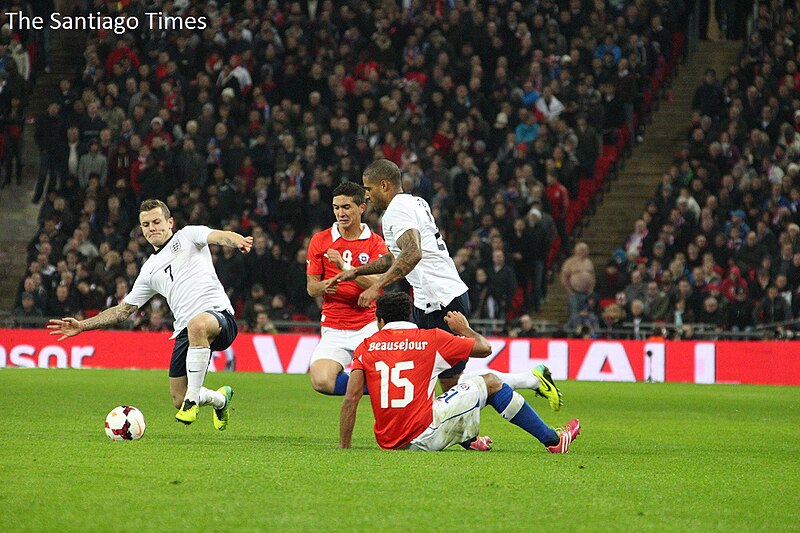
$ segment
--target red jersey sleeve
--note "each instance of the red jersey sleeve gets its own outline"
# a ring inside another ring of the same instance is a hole
[[[314,235],[309,243],[307,254],[307,275],[322,275],[323,271],[323,261],[326,250],[322,250],[320,235],[320,233]]]
[[[464,337],[454,335],[446,331],[440,329],[436,329],[436,344],[437,350],[442,357],[452,366],[460,361],[468,359],[474,345],[475,339]]]
[[[365,351],[363,342],[359,344],[354,352],[351,370],[360,370],[364,371],[364,367],[362,357],[364,355]]]

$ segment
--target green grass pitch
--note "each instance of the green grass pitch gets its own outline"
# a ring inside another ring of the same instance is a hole
[[[190,529],[218,531],[408,531],[661,530],[797,530],[800,499],[800,388],[564,382],[565,408],[556,414],[529,390],[523,393],[548,423],[556,425],[579,416],[584,430],[568,455],[555,457],[520,429],[506,422],[490,407],[483,411],[483,433],[493,436],[496,448],[488,453],[467,452],[459,448],[437,453],[379,451],[371,432],[372,418],[367,400],[362,401],[352,450],[337,450],[339,399],[313,393],[306,376],[247,374],[209,374],[207,385],[216,387],[229,382],[236,390],[231,426],[225,433],[213,430],[210,408],[202,409],[198,422],[187,428],[174,421],[165,372],[0,369],[0,531],[186,531]],[[143,440],[112,443],[103,432],[105,414],[119,404],[132,404],[143,410],[148,426]]]

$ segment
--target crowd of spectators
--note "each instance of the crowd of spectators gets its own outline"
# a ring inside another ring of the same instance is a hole
[[[788,324],[800,317],[800,108],[800,25],[796,3],[773,1],[759,6],[753,30],[744,42],[737,63],[724,73],[707,70],[694,96],[692,116],[686,131],[686,142],[665,174],[622,248],[616,252],[600,274],[594,296],[585,313],[596,316],[603,327],[637,326],[655,322],[670,324],[679,335],[692,336],[700,323],[706,329],[761,336],[782,329],[793,333],[796,324]],[[768,331],[755,331],[768,324]]]
[[[28,29],[13,33],[6,22],[0,25],[0,190],[13,184],[21,185],[23,176],[22,155],[22,134],[25,127],[28,98],[34,85],[37,74],[44,70],[49,71],[46,41],[50,34],[44,30]],[[9,0],[3,4],[3,22],[6,21],[5,12],[21,12],[28,16],[39,16],[47,18],[53,10],[53,0],[34,0],[30,2],[23,2],[19,0]]]
[[[270,332],[274,320],[319,316],[319,304],[305,293],[305,252],[310,234],[332,223],[331,191],[342,180],[360,181],[361,170],[375,158],[389,158],[403,169],[404,189],[429,201],[443,237],[470,289],[475,318],[506,318],[537,311],[546,293],[546,271],[551,248],[563,257],[569,249],[568,216],[583,181],[592,179],[604,142],[636,142],[635,119],[654,72],[671,56],[672,37],[690,7],[678,0],[541,0],[537,2],[347,1],[183,0],[111,2],[87,1],[90,12],[144,16],[147,11],[208,18],[206,30],[90,32],[76,77],[63,80],[48,109],[37,118],[36,139],[41,156],[35,202],[41,201],[40,228],[28,247],[29,268],[20,283],[15,312],[22,315],[87,315],[117,302],[130,288],[150,250],[137,225],[137,205],[142,198],[158,198],[168,203],[177,225],[204,224],[254,236],[254,251],[248,256],[211,247],[218,274],[248,328]],[[142,329],[168,328],[169,315],[164,301],[155,299],[132,319]],[[377,230],[380,216],[369,211],[365,221]]]

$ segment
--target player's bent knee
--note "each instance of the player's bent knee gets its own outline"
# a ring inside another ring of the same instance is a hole
[[[494,394],[500,390],[503,386],[503,382],[495,374],[489,373],[481,376],[484,380],[486,384],[487,390],[487,394],[490,396]]]
[[[329,376],[320,375],[319,373],[312,372],[310,375],[310,379],[312,387],[315,391],[325,394],[331,394],[334,392],[334,388],[335,380],[330,378]]]
[[[317,359],[311,365],[309,371],[310,382],[314,390],[323,394],[333,395],[335,391],[337,379],[338,375],[343,371],[343,365],[335,361],[327,359]]]
[[[313,380],[313,378],[311,383],[313,388],[316,392],[329,395],[333,394],[334,390],[334,385],[332,381],[326,380]]]
[[[196,317],[189,321],[187,325],[187,332],[191,339],[193,337],[207,336],[207,333],[205,325],[202,320]]]
[[[218,323],[214,317],[206,314],[201,314],[191,319],[187,325],[187,331],[190,341],[198,342],[199,341],[209,341],[215,337],[215,332],[214,330],[218,328]]]

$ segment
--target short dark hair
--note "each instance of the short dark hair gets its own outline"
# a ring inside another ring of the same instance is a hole
[[[376,319],[382,320],[386,323],[398,321],[408,321],[411,319],[412,307],[412,299],[406,292],[386,292],[376,301]]]
[[[332,195],[333,197],[340,196],[346,196],[352,198],[357,205],[361,205],[365,203],[365,191],[363,187],[355,182],[345,181],[340,184],[333,190]]]
[[[380,159],[375,161],[366,167],[362,175],[377,180],[384,180],[389,181],[398,185],[402,184],[401,172],[398,166],[393,162],[387,159]]]
[[[156,199],[147,199],[142,202],[140,208],[140,213],[149,211],[158,208],[160,208],[164,216],[167,221],[171,216],[169,208],[165,203],[160,200]]]

